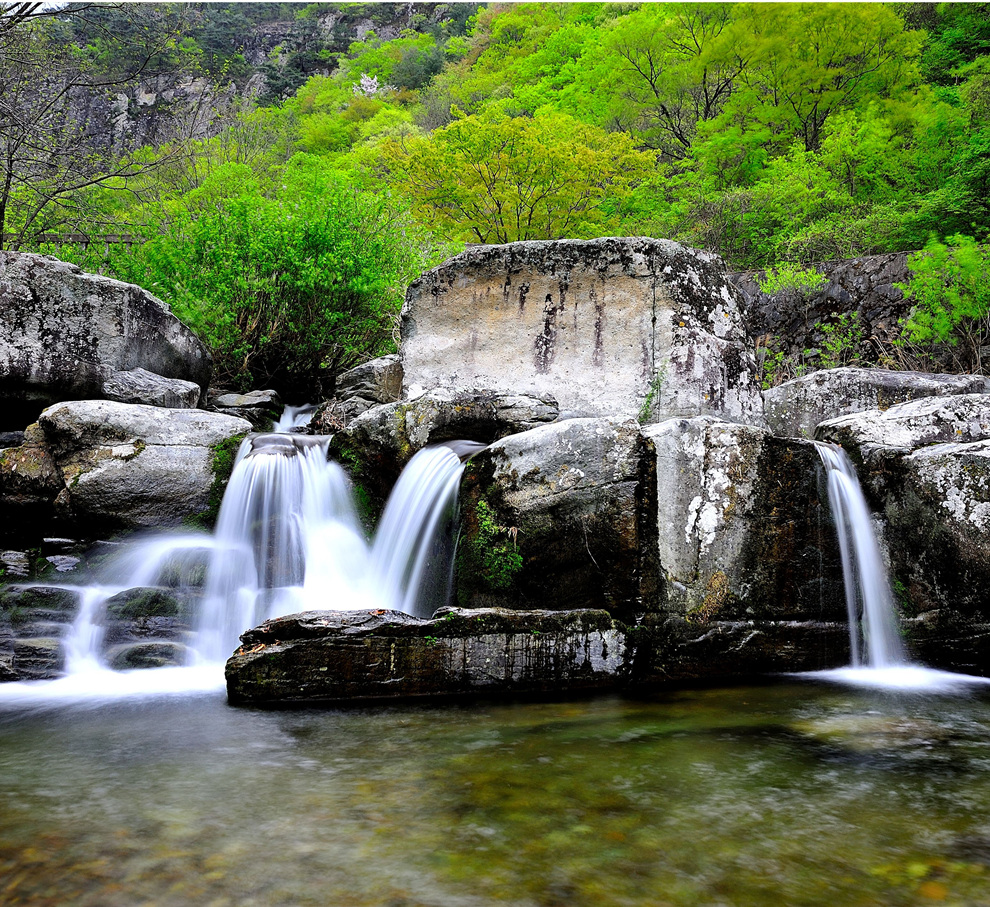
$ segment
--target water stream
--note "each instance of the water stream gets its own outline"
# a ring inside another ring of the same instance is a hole
[[[400,476],[370,545],[356,511],[350,482],[340,466],[326,458],[329,439],[288,432],[311,415],[305,408],[288,408],[279,432],[251,435],[241,445],[220,511],[215,532],[161,535],[132,545],[106,569],[97,585],[75,587],[80,607],[65,643],[67,678],[44,686],[57,697],[60,685],[77,690],[154,689],[153,677],[161,677],[165,689],[184,688],[175,671],[109,672],[103,663],[106,606],[109,598],[128,589],[164,586],[198,602],[193,630],[188,646],[190,665],[214,669],[199,672],[201,688],[214,689],[222,666],[237,645],[239,634],[269,618],[306,610],[394,609],[425,617],[448,598],[452,573],[454,533],[462,458],[481,447],[438,446],[418,452]],[[7,685],[4,696],[16,696],[18,691]]]
[[[825,467],[829,501],[836,526],[841,558],[850,635],[851,664],[848,668],[824,672],[814,672],[810,675],[854,684],[900,689],[944,691],[968,685],[987,685],[990,679],[930,669],[909,660],[903,641],[894,598],[869,509],[853,465],[843,450],[838,446],[817,442],[816,447]]]

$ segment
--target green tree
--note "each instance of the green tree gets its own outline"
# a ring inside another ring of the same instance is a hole
[[[652,157],[636,151],[628,134],[608,133],[563,114],[547,112],[532,118],[507,116],[493,107],[481,115],[464,117],[428,137],[412,136],[404,141],[387,143],[383,151],[394,183],[413,200],[420,215],[443,234],[452,238],[504,243],[518,240],[600,235],[617,223],[617,207],[628,194],[632,183],[650,172]]]

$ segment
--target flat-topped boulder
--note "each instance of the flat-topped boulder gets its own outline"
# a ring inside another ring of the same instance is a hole
[[[277,705],[433,696],[538,693],[563,690],[605,690],[617,688],[628,667],[624,632],[606,612],[590,610],[566,612],[442,609],[429,619],[418,619],[397,611],[314,611],[271,620],[241,636],[242,646],[226,663],[228,698],[232,704]]]
[[[0,250],[0,428],[18,429],[35,420],[45,406],[64,400],[92,399],[103,396],[103,384],[114,374],[140,368],[164,377],[191,381],[204,390],[212,373],[212,359],[206,347],[173,315],[167,305],[140,287],[81,271],[79,267],[45,256]]]
[[[886,410],[893,406],[916,399],[987,392],[987,379],[979,375],[956,375],[848,367],[817,371],[764,391],[767,425],[778,436],[811,438],[820,422],[873,409]]]
[[[638,417],[647,422],[680,415],[714,414],[732,421],[761,423],[763,406],[757,381],[755,359],[736,296],[719,258],[669,241],[644,238],[608,238],[587,241],[571,240],[524,242],[471,248],[422,276],[409,287],[402,316],[403,395],[410,397],[435,388],[485,388],[533,395],[554,394],[565,417]]]

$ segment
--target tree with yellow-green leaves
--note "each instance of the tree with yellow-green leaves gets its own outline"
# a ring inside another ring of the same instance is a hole
[[[382,153],[392,181],[412,200],[418,215],[448,238],[491,243],[604,235],[617,226],[621,205],[633,185],[653,171],[654,156],[637,151],[629,134],[611,133],[558,112],[544,112],[532,117],[511,117],[492,107],[479,115],[464,116],[427,136],[414,136],[386,143]]]

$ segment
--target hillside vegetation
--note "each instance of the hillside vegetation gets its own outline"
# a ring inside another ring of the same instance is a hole
[[[957,334],[979,349],[986,318],[986,242],[990,222],[990,4],[492,4],[490,5],[238,4],[127,6],[22,22],[0,33],[4,47],[20,46],[90,83],[182,69],[216,85],[207,124],[117,155],[76,150],[79,158],[111,175],[56,193],[40,153],[8,167],[4,228],[25,249],[52,250],[39,237],[53,232],[126,230],[147,240],[127,248],[57,246],[60,255],[143,284],[166,300],[215,347],[222,379],[239,385],[273,383],[291,392],[332,391],[336,371],[390,348],[401,294],[410,278],[465,243],[631,234],[662,236],[719,252],[735,269],[764,269],[886,251],[930,249],[926,260],[959,271],[956,302],[923,297],[911,338],[914,343],[942,342]],[[8,51],[0,89],[31,75]],[[0,120],[9,148],[16,128],[6,110]],[[72,53],[53,53],[53,40],[69,36]]]

